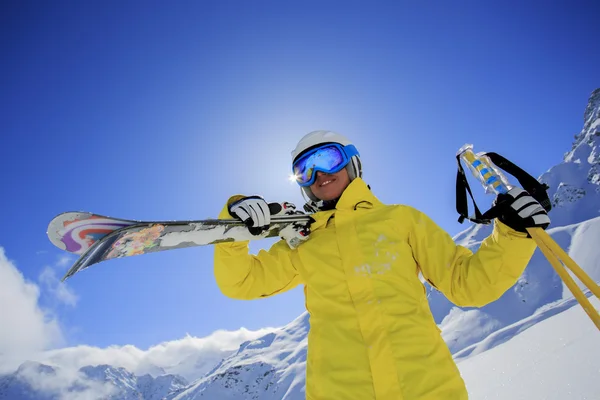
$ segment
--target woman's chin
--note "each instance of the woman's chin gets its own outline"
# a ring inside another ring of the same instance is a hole
[[[324,201],[328,201],[333,200],[340,197],[342,191],[338,190],[325,190],[317,194],[315,194],[318,198]]]

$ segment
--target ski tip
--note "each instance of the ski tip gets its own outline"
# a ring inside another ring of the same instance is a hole
[[[48,226],[46,234],[53,245],[62,250],[67,250],[67,245],[62,241],[65,229],[70,223],[80,220],[90,218],[93,214],[85,212],[65,212],[58,215],[51,220]]]
[[[93,221],[103,220],[116,221],[127,224],[134,223],[126,220],[120,220],[100,215],[87,212],[73,211],[62,213],[53,218],[50,222],[47,229],[47,235],[52,244],[60,249],[74,253],[79,254],[83,253],[87,247],[77,236],[76,232],[83,226],[92,229]]]

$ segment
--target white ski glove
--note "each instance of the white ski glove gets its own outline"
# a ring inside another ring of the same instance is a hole
[[[306,222],[292,222],[279,231],[279,236],[286,241],[291,249],[294,249],[309,239],[310,231],[310,226],[314,219],[310,217]],[[293,203],[285,202],[280,204],[276,203],[272,203],[269,205],[274,216],[289,215],[306,215],[302,212],[296,210],[296,207]],[[277,211],[277,206],[279,206],[281,210]]]
[[[255,235],[259,235],[270,227],[271,214],[268,203],[260,196],[248,196],[250,197],[245,197],[229,205],[228,210],[231,215],[239,219],[246,224],[251,234]]]
[[[535,227],[545,229],[550,225],[550,219],[546,211],[539,202],[532,197],[527,191],[519,187],[514,187],[506,194],[497,195],[496,203],[502,207],[498,219],[508,226],[517,231],[522,232],[526,232],[526,228],[531,228]]]
[[[241,199],[229,205],[228,209],[230,214],[245,223],[250,233],[254,235],[259,235],[269,228],[271,221],[271,216],[295,215],[298,214],[303,215],[304,213],[296,210],[296,206],[290,202],[268,204],[261,196],[249,196]],[[295,222],[291,223],[280,230],[279,236],[287,242],[289,246],[293,249],[297,247],[308,239],[310,234],[310,224],[315,221],[311,218],[305,222]]]

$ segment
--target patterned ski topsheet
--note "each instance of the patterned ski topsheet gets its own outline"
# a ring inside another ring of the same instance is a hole
[[[305,216],[284,216],[275,218],[269,230],[258,236],[251,235],[245,226],[236,220],[171,221],[142,221],[124,220],[83,212],[69,212],[61,214],[51,221],[47,234],[52,243],[59,248],[81,256],[63,278],[63,281],[78,272],[94,264],[105,260],[179,248],[207,245],[225,242],[251,240],[277,236],[280,229],[291,222],[309,218]]]
[[[50,222],[47,232],[48,237],[53,244],[62,250],[81,255],[96,242],[108,234],[124,227],[133,225],[139,222],[134,221],[122,220],[84,212],[67,212],[59,215]]]

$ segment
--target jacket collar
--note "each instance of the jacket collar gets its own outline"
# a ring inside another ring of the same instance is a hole
[[[371,191],[362,178],[355,178],[344,191],[337,203],[335,210],[321,211],[311,215],[316,221],[310,226],[313,230],[325,225],[332,215],[337,211],[353,211],[357,209],[369,209],[382,206],[384,205]]]
[[[355,210],[359,208],[366,208],[368,209],[376,207],[383,206],[383,204],[371,191],[362,178],[355,178],[344,191],[336,206],[336,210]]]

